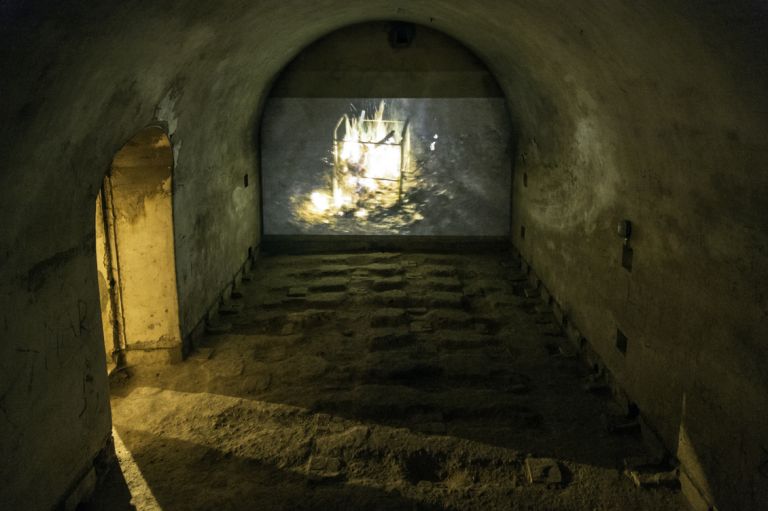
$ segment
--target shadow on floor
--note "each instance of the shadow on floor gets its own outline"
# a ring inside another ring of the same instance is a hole
[[[132,430],[121,430],[120,435],[139,467],[150,491],[162,511],[204,510],[227,511],[254,509],[274,511],[313,511],[326,510],[349,511],[449,511],[453,509],[438,504],[409,499],[393,491],[346,484],[341,480],[313,480],[303,474],[265,465],[255,460],[226,453],[190,442],[162,438]],[[126,511],[136,509],[129,504],[131,497],[119,468],[115,466],[90,502],[80,507],[80,511]],[[173,459],[174,463],[165,463],[169,459]]]
[[[424,256],[360,255],[329,258],[266,260],[255,280],[241,289],[241,306],[228,317],[233,327],[227,334],[207,336],[188,360],[175,366],[130,369],[134,376],[113,384],[113,421],[160,504],[168,509],[447,509],[569,509],[671,510],[676,508],[674,491],[645,492],[621,475],[622,458],[647,454],[636,430],[623,435],[609,434],[601,415],[618,411],[608,397],[585,392],[582,383],[587,369],[573,357],[556,356],[567,341],[552,327],[552,314],[515,293],[502,256]],[[528,456],[556,459],[566,479],[551,488],[526,483],[524,464]],[[322,485],[306,477],[314,456],[322,456],[331,474],[336,462],[345,466],[337,472],[358,485],[325,477]],[[190,488],[179,498],[179,487]]]
[[[640,439],[631,435],[610,435],[600,415],[617,411],[609,396],[589,395],[581,387],[581,381],[587,370],[576,360],[547,361],[549,367],[533,364],[527,366],[512,358],[500,359],[459,351],[441,359],[438,354],[379,354],[375,364],[364,356],[344,362],[344,347],[328,342],[324,349],[333,354],[318,354],[310,345],[290,347],[283,360],[271,361],[280,345],[261,347],[258,335],[244,334],[237,336],[221,336],[208,342],[215,352],[211,359],[202,362],[191,360],[172,368],[159,370],[159,376],[143,375],[114,389],[115,394],[126,396],[138,385],[193,394],[203,392],[253,401],[298,407],[313,413],[323,413],[361,423],[408,429],[418,433],[449,436],[544,457],[553,457],[593,466],[620,469],[623,457],[644,455],[644,447]],[[441,372],[438,360],[465,367],[470,372],[496,365],[487,375],[453,376]],[[351,336],[349,342],[366,343]]]
[[[131,494],[119,464],[117,458],[113,458],[106,467],[106,472],[100,479],[95,492],[89,501],[81,503],[78,507],[76,511],[100,511],[104,510],[117,511],[136,511],[136,507],[131,504]]]

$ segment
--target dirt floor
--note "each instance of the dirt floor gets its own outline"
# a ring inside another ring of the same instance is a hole
[[[625,460],[648,456],[635,423],[606,395],[584,389],[589,370],[572,353],[545,306],[521,292],[524,278],[511,256],[384,254],[355,255],[267,256],[260,258],[256,270],[224,310],[217,327],[228,332],[209,334],[186,361],[175,366],[126,370],[114,381],[112,404],[116,446],[123,472],[115,470],[88,509],[130,509],[129,500],[139,509],[189,510],[655,510],[684,510],[678,491],[658,466],[637,472],[648,486],[637,487],[624,471]]]

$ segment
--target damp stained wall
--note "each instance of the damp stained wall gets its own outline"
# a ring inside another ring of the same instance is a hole
[[[166,124],[174,151],[174,215],[181,329],[186,336],[201,319],[259,237],[258,186],[243,187],[243,174],[258,172],[257,126],[262,106],[279,71],[309,43],[337,28],[372,19],[401,19],[431,26],[465,44],[488,65],[507,99],[517,143],[513,204],[513,232],[526,225],[526,240],[512,240],[600,354],[700,488],[721,511],[765,508],[768,437],[767,327],[768,235],[764,227],[768,181],[768,72],[765,5],[758,1],[706,2],[683,0],[549,2],[541,0],[455,2],[431,1],[395,5],[386,0],[245,1],[107,5],[85,0],[63,10],[51,1],[25,2],[5,2],[0,11],[0,291],[0,500],[13,508],[48,509],[70,490],[109,436],[109,412],[94,249],[94,200],[116,150],[145,125],[158,121]],[[616,264],[621,242],[613,232],[621,217],[634,221],[634,267],[630,274]],[[612,346],[617,326],[629,337],[626,357]]]

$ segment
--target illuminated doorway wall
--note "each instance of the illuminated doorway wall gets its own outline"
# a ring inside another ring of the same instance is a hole
[[[148,127],[136,134],[115,156],[97,199],[96,210],[96,249],[103,330],[109,370],[122,364],[165,363],[181,358],[181,346],[175,264],[172,206],[172,184],[173,154],[169,138],[160,127]]]

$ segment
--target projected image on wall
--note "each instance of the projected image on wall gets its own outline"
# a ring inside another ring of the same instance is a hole
[[[360,225],[379,219],[398,217],[403,224],[408,221],[403,214],[402,202],[403,194],[409,191],[405,187],[405,177],[414,175],[408,167],[410,151],[408,120],[385,119],[386,104],[383,100],[371,116],[363,109],[358,116],[343,115],[336,124],[333,133],[333,165],[325,187],[312,192],[308,198],[298,198],[299,203],[295,210],[300,218],[308,223],[331,223],[346,218],[358,219],[355,223]]]
[[[509,228],[510,166],[508,144],[510,136],[503,101],[498,98],[393,99],[271,98],[267,106],[262,130],[263,156],[262,161],[265,234],[430,235],[506,235]]]

